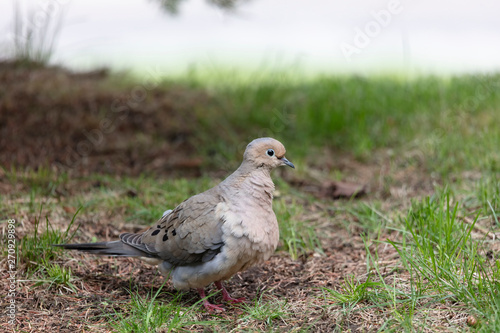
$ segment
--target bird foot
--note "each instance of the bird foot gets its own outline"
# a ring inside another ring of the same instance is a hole
[[[222,292],[223,300],[228,303],[235,304],[239,303],[246,302],[245,298],[232,298],[226,289],[219,280],[218,282],[215,282],[216,287]],[[218,311],[222,312],[226,310],[221,306],[223,305],[216,305],[211,303],[206,299],[206,295],[204,289],[202,288],[198,288],[198,292],[200,296],[203,300],[203,304],[205,308],[208,312]]]
[[[245,303],[246,301],[246,299],[244,298],[234,298],[230,296],[229,297],[229,293],[227,296],[223,296],[223,300],[229,303],[235,304],[238,303]]]
[[[218,281],[216,282],[215,283],[216,287],[222,292],[223,300],[229,303],[235,304],[238,303],[242,303],[246,302],[246,299],[244,298],[235,298],[231,297],[229,293],[226,288],[222,285],[222,282]]]
[[[200,289],[197,289],[200,296],[203,300],[203,304],[205,308],[208,312],[219,311],[223,312],[226,310],[221,306],[223,305],[218,305],[210,303],[206,298],[206,296],[205,292],[203,288],[198,288]]]
[[[221,306],[223,305],[218,305],[210,303],[209,301],[205,300],[203,303],[204,306],[207,311],[209,312],[218,311],[223,312],[226,310]]]

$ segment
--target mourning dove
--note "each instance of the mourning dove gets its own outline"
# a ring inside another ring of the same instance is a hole
[[[222,306],[209,303],[206,299],[204,288],[213,282],[221,292],[224,300],[233,303],[241,302],[245,300],[232,298],[221,283],[235,274],[269,258],[276,248],[279,240],[279,230],[277,220],[272,208],[274,185],[269,173],[275,168],[284,165],[295,168],[293,164],[285,158],[285,146],[273,138],[258,138],[248,144],[243,156],[243,162],[237,170],[218,185],[204,192],[191,197],[170,211],[166,211],[154,226],[141,234],[123,233],[118,241],[82,244],[67,244],[57,245],[66,249],[77,250],[103,255],[141,257],[151,264],[157,264],[162,274],[171,277],[174,287],[181,290],[196,288],[204,301],[204,305],[207,310],[223,310]]]

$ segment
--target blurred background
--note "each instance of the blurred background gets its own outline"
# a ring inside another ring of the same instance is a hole
[[[498,71],[500,67],[500,37],[499,3],[492,0],[481,0],[473,2],[396,0],[336,2],[331,1],[195,0],[76,1],[62,0],[3,1],[0,5],[2,92],[2,163],[37,166],[45,164],[58,169],[134,173],[194,169],[197,174],[212,167],[230,170],[236,167],[245,145],[255,137],[267,135],[286,141],[309,166],[321,163],[309,159],[311,148],[345,154],[369,163],[377,163],[371,156],[382,154],[421,156],[420,164],[447,176],[459,162],[468,169],[479,167],[498,169],[498,154],[492,148],[498,140],[497,126],[491,122],[498,107]],[[340,167],[330,159],[325,170],[329,174]],[[13,135],[19,138],[14,145],[7,143]],[[466,136],[468,144],[458,146]]]
[[[51,42],[51,61],[78,69],[86,69],[104,66],[116,69],[134,70],[139,73],[151,67],[160,68],[168,75],[183,74],[194,67],[201,71],[234,68],[247,71],[275,68],[298,71],[304,75],[350,73],[397,73],[412,74],[433,73],[442,74],[498,70],[500,66],[500,21],[498,17],[500,4],[494,0],[462,1],[357,0],[346,2],[337,1],[229,0],[151,0],[117,1],[24,0],[20,1],[2,1],[0,8],[1,35],[6,48],[17,38],[13,30],[16,8],[26,24],[42,27],[49,20],[51,26],[45,34],[46,48]]]

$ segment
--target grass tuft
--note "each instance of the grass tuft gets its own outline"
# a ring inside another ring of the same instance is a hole
[[[31,68],[36,68],[46,66],[52,57],[56,42],[61,29],[62,17],[61,5],[55,6],[46,6],[43,11],[39,9],[29,9],[24,13],[19,2],[14,2],[13,41],[11,47],[11,52],[10,57],[16,64]]]
[[[62,287],[69,291],[76,292],[77,290],[76,286],[72,282],[74,279],[71,268],[62,266],[56,263],[50,262],[46,262],[39,266],[38,276],[39,275],[43,277],[36,280],[35,286],[48,284],[47,288],[49,289],[53,287]]]
[[[179,301],[182,294],[178,293],[167,303],[157,299],[163,287],[163,284],[154,294],[152,290],[148,295],[143,295],[135,291],[128,291],[131,297],[130,302],[124,306],[124,308],[108,316],[111,326],[117,332],[127,333],[132,332],[150,332],[163,331],[168,332],[181,330],[193,325],[205,326],[210,322],[196,320],[195,315],[196,311],[199,307],[199,302],[187,308],[180,305]]]
[[[61,231],[53,228],[47,216],[45,219],[45,231],[41,230],[41,224],[42,206],[40,206],[39,215],[35,219],[34,232],[22,238],[17,254],[19,262],[26,265],[27,272],[32,273],[37,271],[41,268],[45,268],[48,262],[50,262],[56,259],[62,251],[62,249],[51,246],[55,244],[69,243],[79,228],[78,227],[71,231],[76,217],[80,210],[79,208],[65,230]]]
[[[382,295],[383,289],[380,287],[384,286],[379,282],[371,281],[371,276],[369,275],[365,282],[361,282],[357,277],[350,275],[344,278],[343,282],[338,290],[326,288],[324,290],[329,294],[327,298],[336,304],[345,305],[349,308],[352,308],[362,301],[377,302],[383,299],[385,303],[387,299],[387,295]]]
[[[246,322],[251,321],[256,321],[264,323],[266,327],[273,327],[276,321],[285,321],[289,318],[290,314],[290,306],[286,299],[270,300],[263,300],[262,298],[263,294],[261,294],[259,298],[254,300],[253,304],[243,304],[243,308],[247,314],[239,318],[240,326]]]
[[[412,283],[419,288],[419,292],[440,301],[448,299],[454,302],[463,302],[482,315],[487,315],[489,307],[496,298],[500,291],[500,285],[498,279],[500,275],[498,259],[489,259],[485,249],[485,237],[479,238],[473,238],[472,233],[479,218],[479,212],[470,223],[464,223],[463,205],[458,201],[453,204],[450,192],[445,190],[441,193],[418,202],[414,202],[405,220],[405,229],[402,233],[402,242],[388,241],[399,253],[404,267],[410,272]]]
[[[302,255],[306,254],[310,251],[314,251],[322,253],[322,247],[319,239],[314,229],[314,224],[304,219],[303,212],[303,207],[294,201],[288,202],[284,199],[276,199],[273,204],[273,208],[279,221],[281,246],[280,249],[288,252],[293,260],[297,260]]]

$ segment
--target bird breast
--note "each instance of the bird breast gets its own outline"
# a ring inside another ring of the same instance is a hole
[[[222,228],[224,236],[224,242],[230,251],[238,252],[238,256],[257,262],[265,260],[273,253],[277,246],[279,238],[279,229],[276,217],[272,208],[272,194],[274,190],[274,185],[270,177],[248,177],[245,181],[241,183],[238,191],[233,191],[232,197],[227,197],[226,201],[219,203],[216,210],[216,214],[224,221]]]

